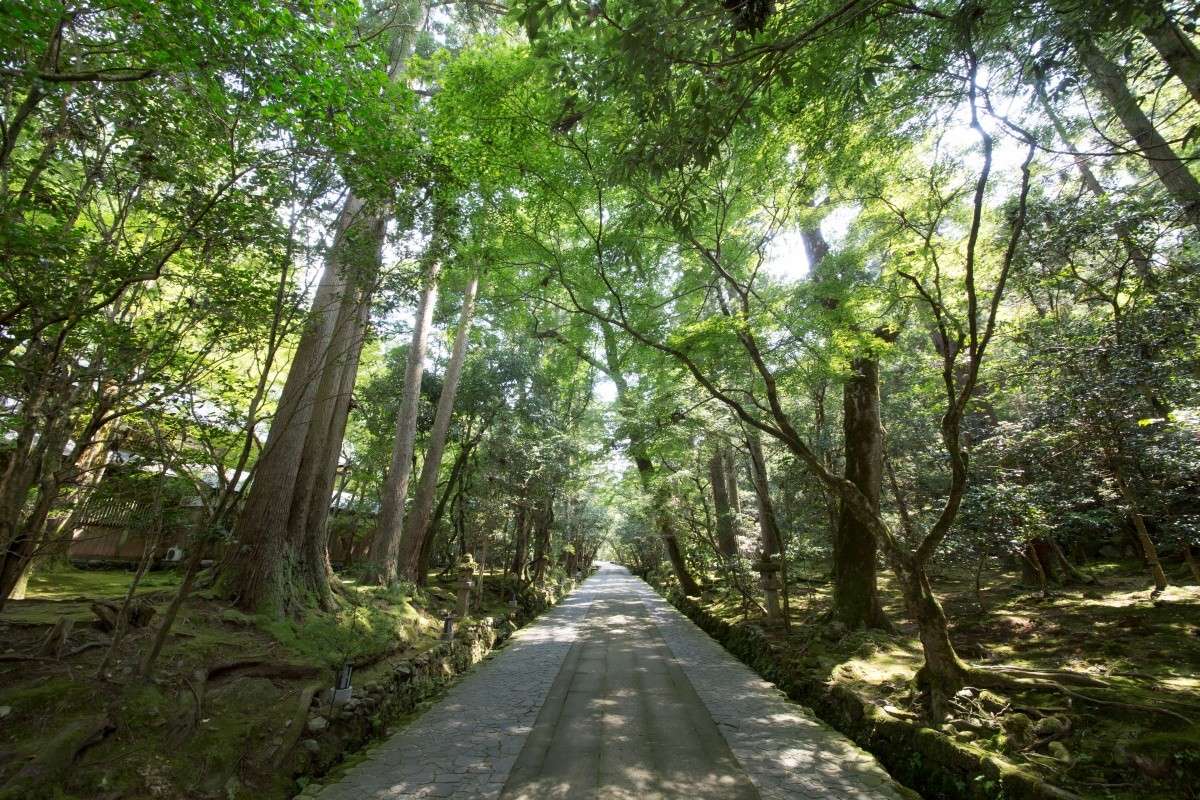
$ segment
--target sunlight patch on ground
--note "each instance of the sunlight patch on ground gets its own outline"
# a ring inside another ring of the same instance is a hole
[[[850,682],[876,685],[884,683],[903,683],[911,680],[923,662],[919,653],[899,646],[893,645],[878,649],[868,655],[856,656],[842,663],[833,673],[833,677],[840,682]]]

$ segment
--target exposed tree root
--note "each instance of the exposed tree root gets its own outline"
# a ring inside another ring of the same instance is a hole
[[[43,656],[18,653],[6,653],[0,655],[0,663],[11,662],[31,662],[35,661],[52,662],[56,661],[57,659]]]
[[[1056,681],[1045,678],[1013,676],[1004,672],[978,668],[968,670],[967,677],[970,683],[985,688],[1016,690],[1042,690],[1058,692],[1087,704],[1167,715],[1183,722],[1188,725],[1192,724],[1191,719],[1174,711],[1155,706],[1102,699],[1080,693]]]
[[[65,727],[47,743],[40,747],[35,758],[12,777],[0,790],[0,800],[18,800],[34,796],[37,788],[45,785],[47,781],[67,773],[71,765],[84,750],[100,742],[115,730],[116,726],[107,715],[77,721]]]
[[[182,725],[182,731],[185,735],[198,727],[203,716],[203,707],[208,686],[220,680],[232,677],[256,677],[275,678],[291,680],[317,677],[322,672],[321,668],[306,664],[282,663],[272,662],[264,655],[222,662],[194,672],[190,681],[185,677],[185,682],[194,699],[195,704],[191,721]]]
[[[1000,665],[995,666],[977,667],[976,669],[1006,676],[1056,679],[1060,683],[1064,684],[1102,688],[1111,688],[1111,684],[1099,678],[1082,673],[1066,670],[1035,669]]]
[[[74,621],[67,617],[63,616],[56,622],[43,641],[39,648],[37,655],[46,658],[59,659],[63,657],[67,642],[73,629]]]
[[[112,643],[109,641],[92,641],[81,645],[75,648],[64,655],[64,658],[70,658],[81,654],[89,650],[97,648],[107,647]]]
[[[109,646],[109,641],[91,641],[64,653],[59,657],[46,655],[23,653],[8,653],[0,654],[0,663],[11,662],[54,662],[74,657],[92,649]]]
[[[256,659],[249,659],[224,663],[209,668],[204,676],[204,684],[210,684],[218,680],[236,675],[240,677],[260,677],[285,679],[289,680],[316,677],[322,670],[318,667],[306,664],[280,663]]]
[[[314,696],[323,684],[317,682],[309,684],[301,691],[297,705],[283,742],[273,757],[273,767],[277,770],[283,766],[284,762],[304,733],[308,712]]]
[[[1073,726],[1069,717],[1067,717],[1063,729],[1040,738],[1030,744],[1022,749],[1024,751],[1037,751],[1044,747],[1052,741],[1068,737],[1073,732]]]

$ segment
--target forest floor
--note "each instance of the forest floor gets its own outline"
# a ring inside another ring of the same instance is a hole
[[[33,577],[26,599],[7,603],[0,620],[0,798],[44,796],[124,800],[254,796],[263,799],[290,797],[297,788],[279,753],[296,718],[303,691],[331,685],[337,668],[345,661],[355,664],[354,685],[361,686],[438,644],[444,617],[456,605],[452,579],[437,580],[410,596],[344,583],[340,608],[334,613],[308,612],[302,620],[249,617],[203,591],[194,593],[181,611],[149,682],[134,677],[138,661],[153,637],[154,625],[130,629],[105,675],[97,674],[111,636],[95,628],[91,604],[101,599],[120,603],[132,575],[126,571],[64,568]],[[497,575],[487,575],[477,617],[509,618],[509,583]],[[173,572],[149,572],[137,595],[162,614],[179,580]],[[63,659],[32,657],[53,625],[64,617],[74,624]]]
[[[933,580],[952,623],[953,639],[962,657],[977,665],[1042,670],[1067,670],[1096,685],[1071,684],[1067,690],[1005,692],[965,690],[955,699],[952,715],[939,726],[962,746],[999,757],[1062,788],[1090,798],[1200,797],[1195,775],[1200,774],[1200,587],[1185,580],[1151,601],[1149,576],[1139,563],[1109,563],[1089,566],[1097,584],[1052,586],[1047,597],[1019,585],[1016,573],[983,574],[983,591],[977,597],[973,575],[940,575]],[[792,635],[776,630],[767,631],[782,654],[785,670],[846,688],[895,717],[923,726],[923,705],[911,682],[922,661],[915,628],[907,623],[897,594],[881,571],[881,595],[898,632],[852,631],[829,621],[830,588],[826,579],[812,576],[795,582],[791,599]],[[707,611],[729,622],[762,625],[759,610],[748,612],[739,597],[705,598]]]

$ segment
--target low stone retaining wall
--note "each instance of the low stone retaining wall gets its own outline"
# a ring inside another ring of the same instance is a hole
[[[423,702],[437,695],[522,627],[570,593],[577,584],[569,580],[554,590],[525,591],[518,596],[518,606],[504,619],[484,618],[457,629],[453,642],[441,642],[412,659],[395,663],[387,674],[354,688],[352,699],[333,709],[327,697],[316,695],[299,732],[292,734],[299,740],[290,753],[291,773],[301,788],[310,780],[324,776],[349,756],[388,733],[388,726],[413,711]]]
[[[1078,796],[1054,787],[1033,775],[986,753],[958,743],[936,730],[893,718],[845,687],[832,685],[809,674],[787,670],[765,632],[753,626],[731,624],[714,616],[695,601],[673,592],[666,599],[734,655],[796,701],[812,709],[816,716],[855,741],[859,746],[872,753],[897,780],[931,800],[1076,800]]]

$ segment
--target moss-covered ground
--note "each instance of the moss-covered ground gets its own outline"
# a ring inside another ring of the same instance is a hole
[[[150,681],[139,679],[134,671],[179,580],[172,572],[152,572],[144,579],[138,596],[160,612],[148,627],[130,630],[105,675],[96,674],[107,648],[99,645],[59,660],[30,658],[55,622],[65,615],[75,623],[66,650],[107,643],[110,635],[93,628],[89,605],[96,600],[120,601],[128,587],[132,573],[118,570],[82,570],[66,567],[34,577],[25,600],[9,602],[0,617],[0,799],[43,797],[116,800],[204,798],[282,798],[294,795],[296,783],[273,756],[289,729],[305,687],[332,685],[336,668],[346,661],[356,664],[356,685],[435,644],[441,632],[444,616],[455,604],[453,580],[432,578],[430,586],[405,593],[357,586],[352,580],[343,581],[336,610],[283,619],[247,616],[200,590],[185,604]],[[248,659],[307,668],[273,674],[270,667],[251,675],[233,673],[205,681],[199,676],[216,664]],[[483,600],[474,615],[503,617],[509,612],[507,583],[498,575],[485,576]],[[70,736],[105,726],[98,743],[78,751]],[[56,745],[71,758],[54,764]]]
[[[1032,670],[1066,670],[1096,685],[1069,684],[1066,689],[968,690],[955,700],[950,718],[932,722],[912,680],[921,664],[920,646],[887,576],[881,573],[881,593],[897,632],[849,631],[830,621],[830,587],[825,577],[814,574],[792,584],[790,633],[768,625],[738,597],[714,591],[703,598],[704,609],[727,622],[763,627],[777,651],[782,670],[850,690],[890,715],[918,726],[932,725],[963,747],[997,757],[1082,797],[1127,800],[1154,798],[1200,798],[1200,588],[1177,572],[1175,584],[1153,601],[1146,571],[1137,563],[1091,565],[1097,584],[1052,586],[1048,597],[1019,584],[1017,574],[984,574],[981,594],[976,596],[973,575],[939,575],[933,581],[952,623],[953,639],[961,655],[974,665]]]

